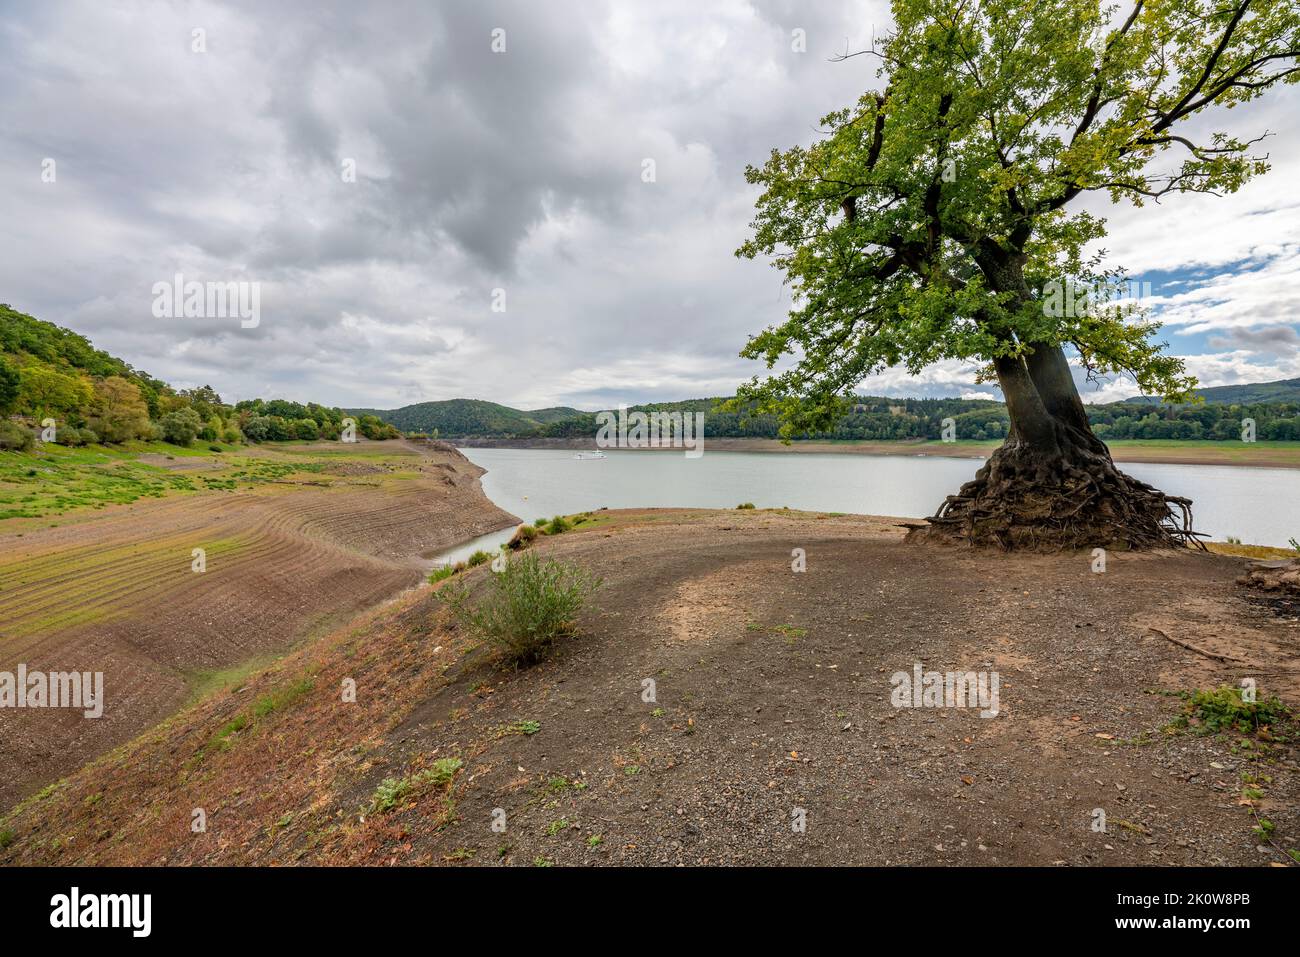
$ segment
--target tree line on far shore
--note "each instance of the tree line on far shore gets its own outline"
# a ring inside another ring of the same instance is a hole
[[[1300,399],[1284,401],[1155,405],[1130,401],[1085,407],[1095,435],[1105,440],[1126,439],[1153,439],[1241,441],[1245,419],[1254,421],[1254,438],[1260,441],[1300,441]],[[1004,440],[1010,425],[1005,403],[985,399],[856,397],[830,430],[797,434],[795,439],[878,441],[942,439],[945,420],[951,418],[957,440]],[[567,409],[564,418],[539,422],[537,412],[525,412],[472,400],[446,400],[375,414],[404,430],[440,435],[444,438],[591,438],[598,432],[596,414]],[[723,398],[630,406],[629,411],[702,412],[706,414],[706,432],[710,437],[778,438],[779,422],[775,415],[716,411]],[[541,410],[554,416],[558,410]],[[486,414],[481,407],[493,406]]]

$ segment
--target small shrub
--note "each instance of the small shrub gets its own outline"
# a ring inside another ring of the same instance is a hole
[[[0,850],[7,849],[13,842],[16,836],[13,830],[9,829],[0,831]]]
[[[571,530],[574,526],[563,516],[556,515],[549,524],[547,533],[551,535],[557,535]]]
[[[35,436],[33,431],[18,423],[7,421],[0,421],[0,450],[21,451],[29,451],[34,447]]]
[[[65,425],[58,428],[56,432],[56,442],[61,445],[71,447],[81,446],[86,444],[80,429],[69,425]]]
[[[540,529],[547,525],[549,520],[545,517],[541,517],[534,520],[534,526]]]
[[[533,553],[509,560],[501,572],[491,577],[487,595],[475,606],[469,605],[468,590],[463,587],[441,590],[438,597],[450,606],[458,621],[476,635],[498,646],[509,661],[522,665],[538,660],[556,638],[572,632],[575,618],[589,597],[601,584],[600,579],[571,564],[553,560],[542,561]]]
[[[755,505],[751,502],[748,502],[740,504],[735,508],[738,510],[750,510],[755,509]]]
[[[89,428],[81,428],[77,430],[83,445],[97,444],[101,439],[94,430]]]
[[[196,412],[188,408],[182,408],[168,413],[162,417],[159,423],[163,438],[170,443],[187,447],[195,439],[202,427],[202,421]]]
[[[481,550],[477,550],[466,559],[466,565],[471,568],[492,561],[492,555],[485,551]]]

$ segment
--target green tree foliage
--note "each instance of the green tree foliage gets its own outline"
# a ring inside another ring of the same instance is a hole
[[[34,447],[35,435],[32,430],[18,423],[0,419],[0,451],[28,451]]]
[[[341,409],[284,400],[246,400],[231,408],[211,385],[179,391],[94,347],[81,335],[0,304],[0,415],[19,413],[31,424],[48,415],[59,419],[59,435],[69,440],[119,442],[155,438],[166,433],[185,444],[199,436],[208,442],[227,442],[318,438],[338,439],[345,414]],[[400,434],[391,426],[370,415],[360,432],[372,438],[391,438]],[[193,424],[194,434],[185,439]],[[19,441],[17,431],[10,438]]]
[[[159,424],[165,441],[182,446],[187,446],[195,439],[203,424],[198,414],[192,408],[181,408],[164,415]]]
[[[94,389],[95,397],[88,416],[91,426],[101,441],[118,443],[148,436],[150,423],[147,406],[137,385],[123,377],[113,376],[96,383]]]
[[[14,410],[17,404],[20,392],[20,375],[17,369],[8,361],[0,356],[0,416],[7,415]]]
[[[49,415],[61,417],[78,414],[90,405],[93,395],[92,383],[82,376],[62,373],[48,366],[32,365],[23,368],[20,374],[20,384],[18,406],[20,412],[39,418]]]
[[[353,411],[355,417],[379,416],[403,432],[412,433],[486,437],[495,436],[536,434],[550,424],[571,420],[584,414],[578,410],[569,408],[551,408],[533,411],[522,411],[488,401],[465,399],[454,399],[434,402],[419,403],[387,412],[361,409]]]
[[[748,181],[762,188],[751,237],[737,252],[744,257],[767,256],[785,275],[797,303],[788,320],[753,337],[741,354],[774,366],[787,355],[797,356],[790,368],[742,388],[740,398],[782,415],[792,432],[824,428],[843,411],[843,397],[867,375],[898,364],[913,372],[945,359],[988,361],[1025,433],[1035,428],[1044,448],[1060,437],[1049,416],[1086,432],[1073,384],[1061,383],[1061,347],[1070,347],[1090,370],[1131,375],[1146,393],[1182,398],[1194,383],[1151,337],[1158,326],[1141,316],[1087,307],[1055,316],[1042,302],[1052,288],[1080,288],[1125,278],[1085,250],[1105,235],[1104,221],[1086,211],[1067,211],[1071,200],[1094,191],[1138,205],[1171,193],[1234,191],[1268,166],[1256,142],[1206,131],[1208,107],[1242,105],[1278,81],[1295,82],[1299,12],[1295,4],[1226,0],[1142,0],[1132,5],[1082,0],[893,0],[895,31],[869,52],[879,63],[880,88],[824,118],[825,136],[813,144],[774,152],[764,165],[748,169]]]

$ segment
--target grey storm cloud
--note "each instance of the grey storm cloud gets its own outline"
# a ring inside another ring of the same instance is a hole
[[[1293,353],[1300,349],[1300,333],[1294,326],[1278,325],[1255,329],[1245,328],[1234,329],[1226,336],[1212,336],[1206,339],[1211,348],[1226,350],[1241,349],[1251,351],[1270,353]]]
[[[0,218],[5,222],[0,301],[74,329],[135,365],[182,387],[210,383],[230,398],[279,395],[349,406],[381,407],[456,396],[483,397],[527,407],[562,404],[590,407],[726,393],[762,368],[736,355],[749,336],[782,319],[791,302],[777,271],[732,255],[747,234],[756,191],[744,181],[745,164],[762,162],[772,148],[812,141],[820,117],[853,101],[876,82],[870,58],[834,61],[890,27],[885,0],[620,3],[611,0],[263,3],[247,0],[123,6],[71,1],[8,6],[0,27]],[[249,330],[227,320],[158,319],[151,313],[151,287],[180,273],[188,280],[260,283],[263,321]],[[950,395],[973,390],[973,370],[948,368],[914,380],[891,373],[875,383],[890,394]],[[56,161],[57,182],[41,182],[41,163]],[[806,36],[806,53],[791,47],[794,30]],[[655,161],[654,182],[641,178],[645,159]],[[505,52],[491,49],[497,29],[504,30]],[[506,311],[492,310],[501,289]]]

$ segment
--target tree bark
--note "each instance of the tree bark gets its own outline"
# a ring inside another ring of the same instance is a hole
[[[1098,440],[1093,432],[1067,360],[1061,347],[1044,343],[1035,344],[1026,361],[1028,372],[1048,412],[1057,420],[1078,433],[1078,437],[1084,441],[1095,451],[1109,455],[1105,445]]]
[[[1062,347],[1042,342],[1029,344],[1024,357],[1001,356],[992,361],[1008,408],[1010,426],[1006,440],[958,494],[949,496],[925,526],[914,527],[908,539],[938,539],[1009,548],[1170,547],[1200,544],[1191,528],[1190,501],[1167,495],[1117,470],[1104,443],[1094,434]],[[1024,283],[1019,258],[986,243],[976,253],[976,261],[992,287],[1024,305],[1033,300]]]

